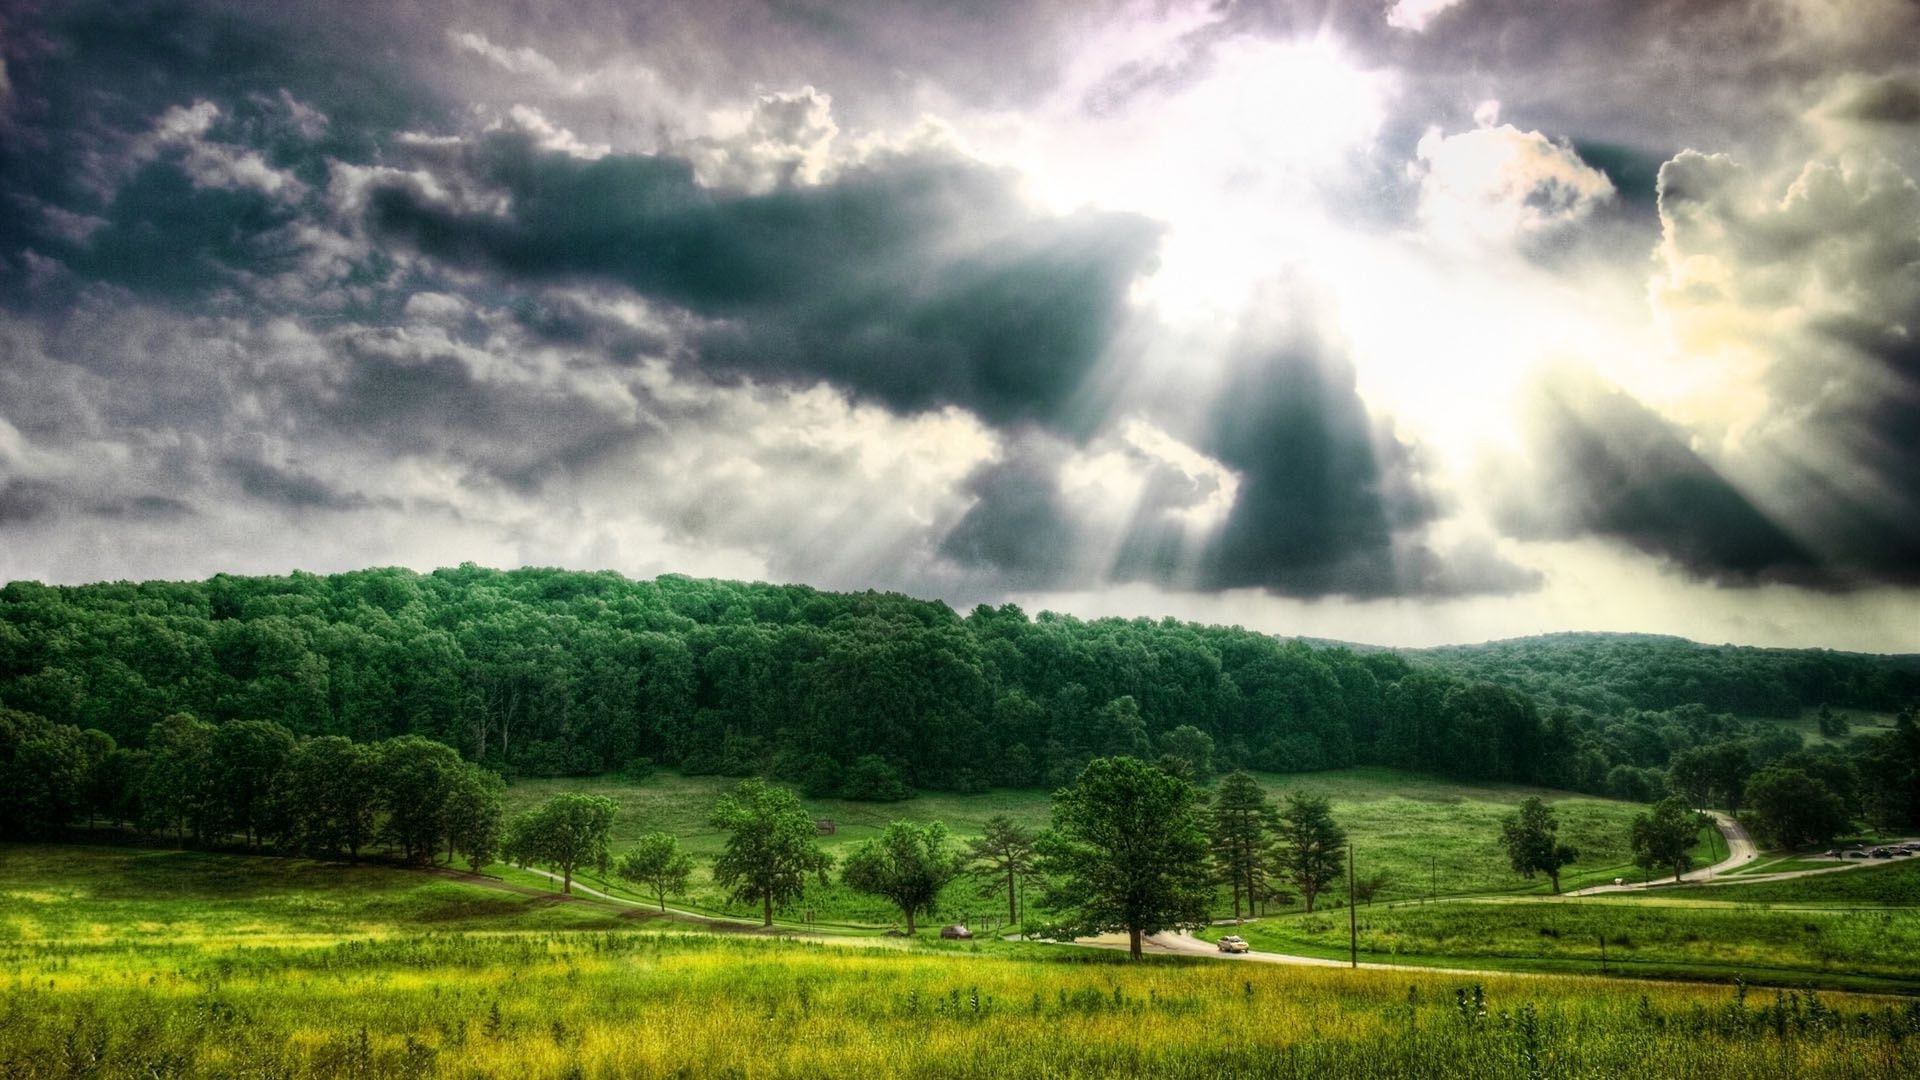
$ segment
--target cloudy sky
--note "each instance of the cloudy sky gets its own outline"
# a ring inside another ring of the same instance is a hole
[[[1174,3],[823,0],[114,3],[15,0],[0,18],[0,577],[68,581],[478,562],[795,581],[1097,614],[1168,615],[1379,643],[1428,644],[1568,629],[1642,630],[1745,643],[1920,651],[1920,5],[1910,0],[1389,0]]]

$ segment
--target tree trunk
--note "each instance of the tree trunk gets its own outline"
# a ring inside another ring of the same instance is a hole
[[[662,913],[666,912],[664,901],[664,889],[657,889],[656,891],[660,909]]]
[[[773,920],[773,913],[771,895],[770,891],[763,893],[763,926],[771,928]]]
[[[1560,879],[1560,874],[1558,870],[1550,871],[1550,881],[1552,893],[1556,895],[1560,894],[1561,890]]]
[[[1232,886],[1234,918],[1238,921],[1241,917],[1241,883],[1238,873],[1233,877]]]
[[[916,926],[913,909],[905,909],[906,925],[907,934],[911,937],[916,933]]]
[[[571,894],[571,865],[563,865],[563,893]]]
[[[1129,927],[1129,946],[1131,960],[1140,960],[1143,954],[1142,943],[1142,933],[1138,927]]]
[[[1009,912],[1008,921],[1010,926],[1019,920],[1016,905],[1016,880],[1014,871],[1009,867],[1007,879],[1008,883],[1008,896]]]
[[[1313,911],[1314,902],[1317,890],[1310,885],[1302,889],[1305,903],[1305,912],[1311,914]]]

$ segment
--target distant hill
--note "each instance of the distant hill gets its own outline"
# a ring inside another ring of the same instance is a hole
[[[1878,655],[1815,649],[1787,649],[1705,644],[1674,636],[1636,633],[1569,632],[1397,652],[1415,663],[1430,664],[1468,678],[1484,680],[1527,693],[1544,704],[1567,705],[1602,714],[1618,714],[1627,709],[1663,710],[1691,704],[1735,715],[1789,718],[1817,706],[1891,712],[1920,699],[1920,654]]]

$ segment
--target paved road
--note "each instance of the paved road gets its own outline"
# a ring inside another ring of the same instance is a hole
[[[1696,876],[1689,878],[1670,875],[1649,881],[1601,885],[1573,891],[1565,895],[1577,896],[1641,890],[1654,887],[1672,885],[1685,881],[1699,882],[1752,862],[1758,857],[1758,850],[1747,830],[1731,816],[1717,811],[1708,811],[1726,841],[1729,853],[1727,859],[1689,872]]]

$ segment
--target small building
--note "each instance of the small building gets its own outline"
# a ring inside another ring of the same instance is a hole
[[[834,819],[828,818],[816,819],[816,829],[818,834],[823,835],[834,835],[837,831],[837,827]]]
[[[947,939],[969,940],[974,937],[970,930],[964,925],[953,924],[941,927],[940,938]]]

